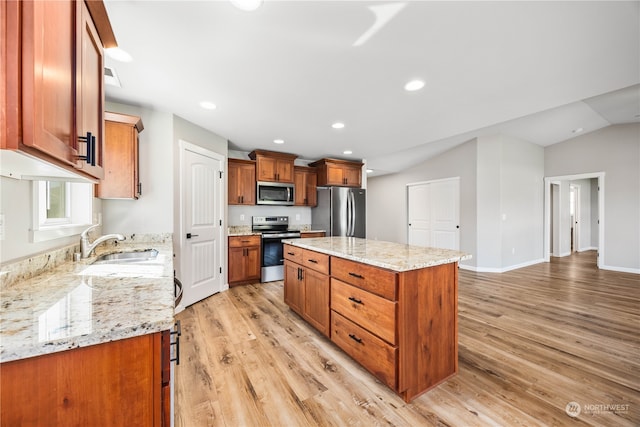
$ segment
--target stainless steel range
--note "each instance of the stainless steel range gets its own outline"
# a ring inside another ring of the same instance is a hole
[[[289,220],[288,216],[270,216],[264,217],[252,216],[252,231],[261,233],[262,238],[261,249],[262,256],[261,265],[261,282],[268,282],[284,279],[284,272],[283,239],[300,238],[300,230],[289,230]]]

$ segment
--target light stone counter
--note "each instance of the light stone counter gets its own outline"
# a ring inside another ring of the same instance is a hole
[[[388,269],[397,272],[401,272],[413,270],[470,259],[471,255],[463,252],[445,249],[414,246],[403,244],[349,237],[325,237],[321,238],[291,239],[282,241],[294,246],[327,254],[358,262]]]
[[[5,283],[0,289],[0,362],[5,362],[152,333],[173,328],[174,316],[173,248],[170,236],[167,240],[151,242],[120,243],[117,247],[106,245],[98,249],[97,253],[121,252],[151,248],[160,251],[156,259],[133,264],[91,264],[96,256],[78,262],[68,261],[36,276],[13,284]]]

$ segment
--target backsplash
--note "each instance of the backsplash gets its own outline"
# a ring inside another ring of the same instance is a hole
[[[66,262],[72,261],[74,253],[80,252],[80,248],[79,243],[66,246],[5,264],[0,267],[0,287],[7,287],[24,280],[26,280],[52,269]],[[119,246],[125,245],[129,243],[164,243],[172,240],[172,233],[158,233],[156,234],[135,234],[125,235],[126,239],[123,243],[116,240],[108,241],[98,246],[97,252],[108,252],[117,250]]]

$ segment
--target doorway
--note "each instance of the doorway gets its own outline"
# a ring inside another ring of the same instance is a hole
[[[183,297],[177,312],[194,303],[223,290],[224,280],[223,268],[224,252],[223,236],[224,210],[224,191],[222,175],[225,157],[199,146],[179,140],[180,174],[180,233],[178,238],[180,249],[179,263],[180,279],[183,285]]]
[[[605,191],[604,180],[605,176],[604,172],[598,172],[545,178],[544,245],[544,260],[549,263],[551,256],[567,256],[575,252],[590,250],[596,250],[597,265],[600,269],[604,259],[604,201]]]
[[[411,184],[407,184],[408,217],[407,226],[407,242],[411,245],[459,250],[460,241],[459,228],[459,208],[460,204],[459,195],[459,177]]]

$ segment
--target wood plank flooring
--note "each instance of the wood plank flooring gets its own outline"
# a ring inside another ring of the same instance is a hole
[[[176,367],[176,427],[223,426],[636,426],[640,425],[640,279],[638,275],[597,270],[594,252],[586,252],[502,274],[476,273],[460,270],[459,297],[459,375],[407,404],[284,305],[282,281],[236,287],[191,306],[176,317],[182,321],[181,364]],[[581,413],[571,418],[565,410],[570,401],[580,404]]]

